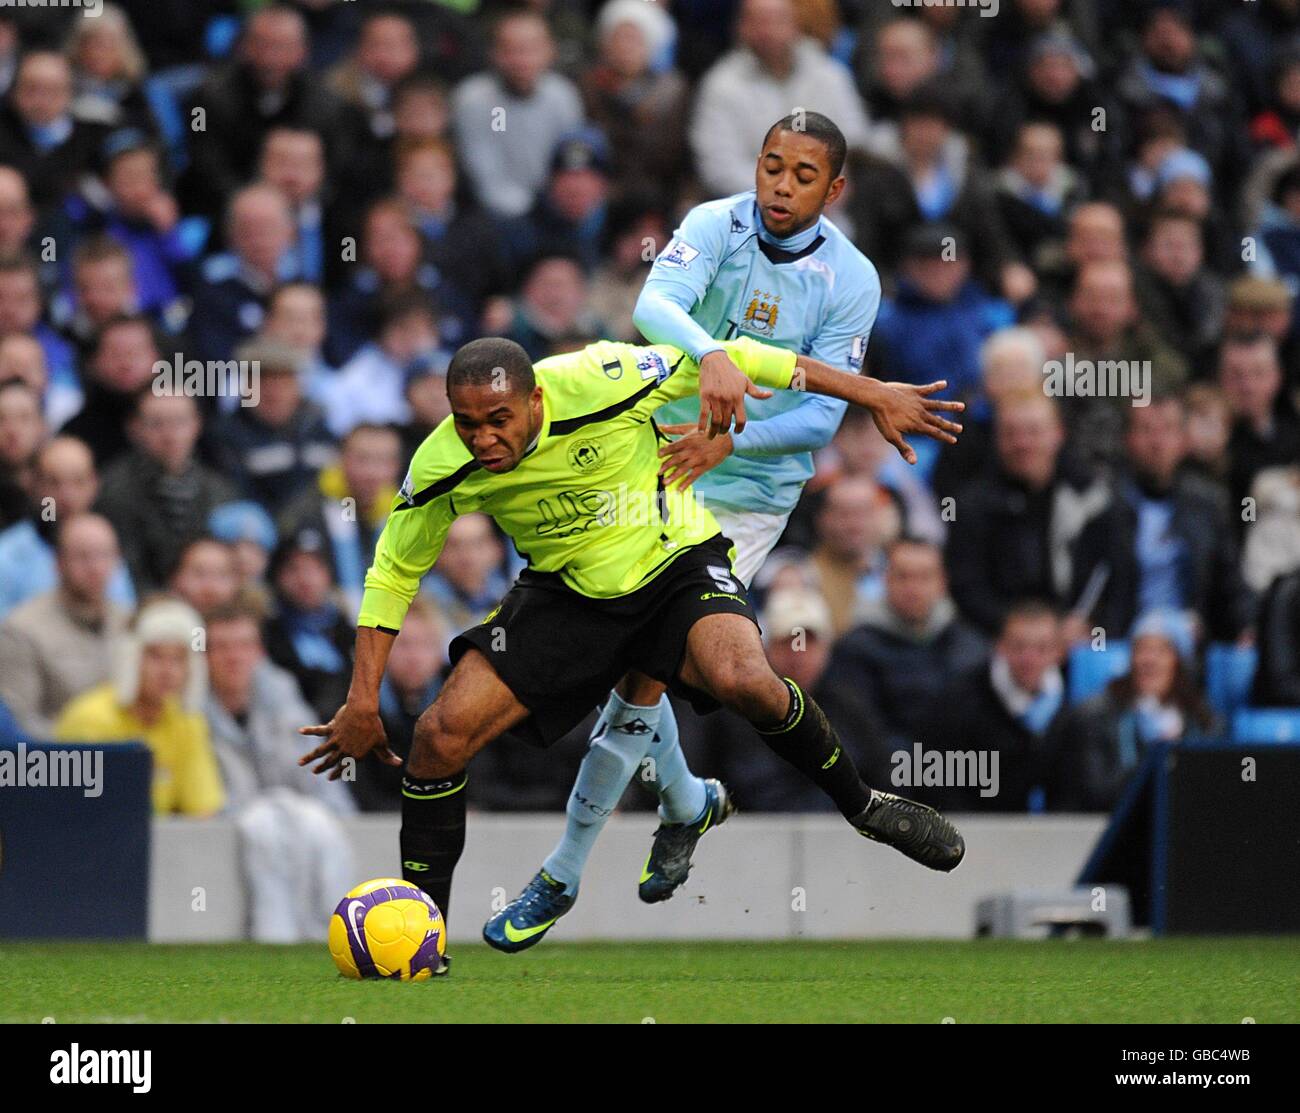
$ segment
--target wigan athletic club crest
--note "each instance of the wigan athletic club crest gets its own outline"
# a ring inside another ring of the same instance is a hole
[[[582,440],[571,445],[568,451],[568,461],[573,469],[581,473],[587,473],[598,467],[601,461],[602,455],[600,447],[594,440]]]
[[[773,296],[768,292],[755,289],[752,297],[745,311],[742,326],[744,330],[768,336],[773,334],[778,317],[780,296]]]

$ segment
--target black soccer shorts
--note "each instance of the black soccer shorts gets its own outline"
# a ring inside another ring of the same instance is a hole
[[[449,653],[453,665],[471,646],[482,652],[507,687],[532,714],[510,732],[536,745],[549,746],[575,727],[603,699],[621,677],[634,668],[670,686],[703,714],[720,706],[705,693],[682,684],[676,676],[684,658],[689,630],[699,619],[712,614],[741,614],[758,624],[745,588],[734,576],[728,555],[733,544],[721,534],[684,551],[651,581],[626,596],[596,600],[565,586],[558,574],[523,571],[496,611],[452,641]]]

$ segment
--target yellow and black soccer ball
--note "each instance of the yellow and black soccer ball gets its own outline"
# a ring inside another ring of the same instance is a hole
[[[330,953],[340,972],[353,979],[381,978],[416,981],[427,980],[439,968],[446,945],[446,930],[442,914],[432,899],[418,887],[399,879],[382,878],[368,881],[350,890],[339,903],[330,919],[328,937]]]

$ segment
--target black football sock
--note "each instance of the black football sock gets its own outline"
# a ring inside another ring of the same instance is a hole
[[[400,839],[403,878],[424,890],[433,900],[446,919],[449,914],[449,899],[453,872],[464,848],[466,820],[465,787],[468,775],[463,771],[448,778],[420,781],[404,776],[402,782],[402,821]]]
[[[806,696],[793,680],[783,678],[791,696],[790,709],[781,723],[755,728],[770,748],[811,780],[828,795],[846,818],[856,817],[868,806],[872,791],[861,779],[850,756],[844,751],[833,728],[816,702]]]

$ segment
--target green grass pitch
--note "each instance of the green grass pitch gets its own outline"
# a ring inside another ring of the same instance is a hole
[[[1159,939],[1145,942],[1049,941],[568,944],[553,941],[516,956],[500,955],[481,945],[454,945],[454,974],[428,983],[352,982],[337,975],[324,946],[0,943],[0,1022],[198,1021],[355,1022],[834,1022],[1112,1022],[1300,1022],[1300,938]]]

